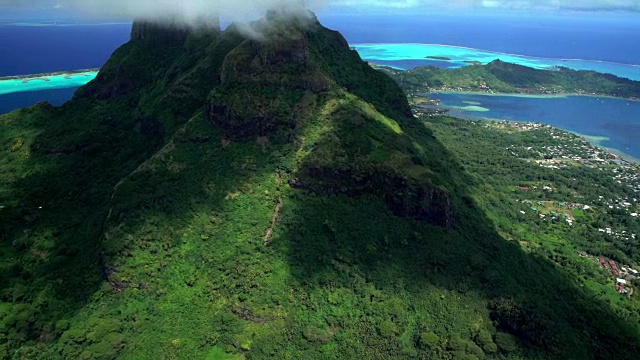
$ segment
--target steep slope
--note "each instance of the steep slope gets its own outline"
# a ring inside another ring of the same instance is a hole
[[[95,81],[80,89],[73,100],[59,109],[43,104],[1,117],[3,154],[1,205],[2,238],[0,319],[0,355],[15,358],[359,358],[526,358],[627,356],[637,350],[638,329],[581,292],[568,275],[542,259],[531,257],[500,236],[475,202],[482,195],[473,193],[475,182],[423,125],[412,118],[404,95],[390,78],[366,66],[338,33],[323,28],[314,17],[271,12],[250,29],[234,24],[221,33],[216,27],[189,29],[136,22],[130,42],[116,51]],[[550,283],[563,290],[549,292]]]

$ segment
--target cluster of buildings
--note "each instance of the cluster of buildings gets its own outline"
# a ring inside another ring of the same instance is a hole
[[[607,235],[612,236],[617,239],[624,240],[634,240],[636,239],[638,235],[634,233],[630,233],[625,230],[619,231],[613,230],[610,228],[606,228],[602,229],[598,229],[598,232],[604,234],[602,235]]]
[[[640,277],[640,272],[627,265],[619,265],[613,260],[602,257],[597,258],[585,252],[578,252],[579,256],[590,258],[595,260],[616,279],[615,286],[616,291],[621,294],[626,294],[630,297],[633,293],[633,282]]]
[[[559,169],[581,165],[598,171],[602,171],[603,175],[610,176],[612,183],[618,190],[609,192],[605,189],[599,194],[576,194],[575,198],[567,197],[566,202],[522,200],[531,209],[524,209],[519,212],[525,214],[531,211],[543,220],[563,220],[572,225],[580,220],[572,215],[586,211],[607,212],[613,214],[627,213],[631,218],[640,219],[640,195],[635,196],[631,194],[640,192],[640,164],[630,162],[611,152],[597,148],[579,136],[553,128],[548,125],[532,123],[496,122],[498,123],[488,123],[483,126],[501,129],[506,132],[535,131],[539,139],[543,136],[546,140],[529,144],[515,144],[507,146],[506,150],[519,159],[551,169]],[[627,265],[618,264],[613,260],[581,253],[580,256],[591,258],[609,273],[615,280],[615,288],[617,292],[631,296],[634,282],[640,282],[640,272]],[[597,230],[602,236],[614,238],[625,243],[638,240],[638,236],[632,228],[614,230],[615,220],[609,226]],[[552,184],[540,184],[536,186],[519,184],[516,188],[524,192],[536,192],[540,197],[542,192],[558,192]]]
[[[611,210],[622,210],[630,215],[631,217],[638,218],[640,211],[640,200],[636,198],[606,198],[603,196],[599,196],[594,202],[595,204],[600,206],[604,208],[608,208]]]
[[[511,145],[506,148],[512,155],[516,156],[524,161],[537,163],[542,167],[553,169],[560,169],[580,164],[584,166],[608,173],[616,185],[631,189],[635,193],[640,193],[640,164],[630,162],[611,152],[595,147],[579,136],[570,133],[555,129],[549,125],[534,123],[522,123],[502,121],[494,123],[488,123],[484,126],[511,131],[541,131],[551,140],[543,146],[523,146]],[[614,210],[623,210],[632,217],[640,219],[640,195],[632,197],[609,198],[604,194],[590,201],[593,205]]]

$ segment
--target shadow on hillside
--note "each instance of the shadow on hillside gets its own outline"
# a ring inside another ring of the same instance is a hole
[[[23,166],[13,169],[15,182],[3,186],[0,201],[11,204],[0,213],[0,264],[4,272],[0,278],[0,301],[17,304],[21,316],[7,317],[5,324],[10,331],[13,346],[31,340],[55,338],[62,331],[55,326],[57,320],[68,318],[87,303],[108,277],[110,269],[104,264],[103,232],[115,186],[157,151],[188,118],[202,107],[211,84],[216,63],[203,56],[204,48],[188,53],[182,48],[173,45],[153,46],[132,42],[124,45],[115,52],[96,79],[77,91],[74,99],[57,109],[45,103],[14,112],[7,128],[14,135],[25,139]],[[153,90],[160,94],[149,95]]]
[[[523,251],[517,243],[506,240],[498,234],[493,223],[473,201],[474,182],[442,144],[435,139],[428,145],[437,157],[430,166],[440,169],[444,178],[454,179],[452,199],[458,218],[458,225],[452,230],[435,227],[423,222],[395,217],[376,194],[349,197],[344,195],[316,196],[295,189],[286,200],[281,226],[283,230],[274,240],[274,247],[288,254],[294,277],[306,292],[328,294],[329,299],[317,300],[308,306],[318,313],[329,328],[339,328],[347,323],[362,326],[361,350],[383,357],[403,347],[404,333],[397,343],[383,337],[383,319],[391,319],[409,330],[410,343],[419,346],[419,335],[426,327],[410,321],[407,309],[398,309],[393,297],[405,291],[418,303],[420,294],[436,287],[449,296],[473,299],[479,296],[482,303],[486,303],[492,320],[499,330],[514,334],[533,352],[529,355],[547,358],[634,358],[640,351],[637,324],[631,324],[613,311],[611,307],[581,288],[566,271],[544,258]],[[357,306],[362,310],[358,318],[339,319],[338,313],[350,310],[336,310],[342,300],[331,300],[331,295],[344,290],[359,301]],[[412,127],[414,134],[425,131],[405,123],[403,128]],[[444,328],[456,328],[455,324],[444,324]],[[442,304],[432,302],[434,309]],[[375,333],[377,327],[381,327],[379,335]],[[380,189],[381,194],[390,189]]]
[[[15,121],[21,122],[19,131],[37,133],[29,150],[29,155],[24,165],[24,174],[16,176],[16,183],[8,184],[7,200],[17,203],[3,213],[1,238],[4,259],[13,263],[8,275],[2,277],[2,301],[17,303],[41,303],[37,298],[46,299],[43,306],[29,310],[31,317],[21,336],[30,337],[37,336],[57,320],[68,315],[83,305],[99,286],[102,280],[100,238],[110,196],[117,180],[132,171],[162,143],[162,137],[136,132],[140,122],[131,115],[125,119],[116,110],[112,113],[102,113],[94,103],[84,98],[56,109],[45,103],[14,113]],[[43,317],[36,322],[35,316]]]
[[[224,199],[249,180],[273,174],[279,163],[263,160],[253,163],[238,163],[243,154],[217,158],[220,177],[203,161],[212,157],[183,159],[192,169],[171,171],[173,158],[161,172],[148,171],[132,178],[119,195],[108,228],[118,228],[120,222],[127,222],[127,232],[150,234],[129,243],[126,233],[114,238],[117,243],[108,243],[109,270],[103,265],[104,248],[101,237],[110,207],[113,185],[136,169],[162,143],[160,135],[147,138],[134,130],[138,121],[117,121],[104,114],[95,133],[83,134],[64,143],[55,141],[68,118],[43,118],[36,124],[42,132],[32,147],[37,153],[28,165],[38,170],[14,186],[13,192],[22,198],[20,208],[8,220],[2,240],[11,241],[23,255],[10,277],[2,279],[2,301],[26,304],[45,294],[49,300],[41,310],[42,320],[27,322],[25,337],[35,339],[57,320],[66,318],[85,305],[107,278],[114,287],[137,287],[146,301],[153,288],[153,276],[129,263],[130,273],[140,272],[139,278],[129,282],[111,277],[120,263],[126,264],[140,247],[151,256],[150,263],[161,268],[172,261],[169,249],[178,246],[193,216],[210,215],[213,233],[219,221],[228,225],[228,236],[241,236],[250,226],[259,236],[222,254],[192,253],[199,265],[188,266],[188,273],[176,273],[188,288],[197,283],[199,274],[228,276],[218,281],[230,298],[252,298],[253,284],[267,275],[244,274],[241,264],[250,264],[251,258],[267,261],[269,256],[284,257],[291,269],[296,291],[332,293],[332,297],[307,299],[307,312],[339,333],[341,328],[361,337],[360,348],[351,349],[354,356],[375,352],[380,356],[398,353],[400,345],[374,330],[386,319],[401,322],[404,315],[427,309],[410,306],[423,293],[437,289],[445,297],[480,297],[480,301],[489,303],[492,319],[501,330],[511,332],[549,358],[631,358],[638,352],[638,329],[613,312],[610,306],[585,293],[563,270],[544,258],[523,252],[517,244],[504,240],[480,208],[473,203],[474,184],[455,159],[436,139],[424,145],[434,157],[424,161],[444,179],[454,179],[452,201],[458,216],[457,227],[449,230],[392,215],[379,195],[388,190],[352,197],[341,195],[317,196],[301,190],[285,190],[285,204],[271,243],[265,250],[260,239],[270,217],[243,211],[245,218],[225,218],[222,214],[230,208]],[[219,145],[215,136],[190,134],[179,141],[200,150]],[[343,304],[341,312],[323,311],[343,300],[341,291],[350,292],[359,303]],[[421,124],[407,123],[404,130],[425,134]],[[417,324],[403,324],[416,330],[408,341],[415,344],[421,327]],[[239,317],[252,317],[241,308],[230,311]],[[112,146],[125,148],[112,157],[107,149]],[[292,324],[290,332],[305,332]],[[195,229],[207,237],[207,229]],[[306,330],[306,339],[315,337]],[[30,234],[22,245],[23,234]],[[399,303],[397,296],[408,296]],[[169,219],[178,219],[174,227]],[[153,238],[162,232],[163,239]],[[285,298],[287,294],[271,295]],[[130,137],[115,136],[130,133]]]
[[[132,297],[139,293],[143,302],[151,304],[163,297],[157,293],[177,284],[186,289],[192,289],[194,280],[212,286],[204,274],[219,271],[209,278],[222,278],[220,272],[232,272],[236,266],[236,257],[255,249],[262,246],[261,242],[237,245],[229,244],[225,251],[219,251],[203,238],[224,238],[253,225],[263,235],[272,212],[272,199],[262,194],[258,205],[264,206],[266,215],[257,220],[257,214],[243,212],[247,218],[231,219],[224,212],[235,197],[251,191],[252,178],[274,177],[277,167],[266,157],[255,161],[255,155],[262,155],[260,145],[251,142],[231,144],[228,149],[222,150],[221,133],[213,129],[207,118],[194,118],[197,129],[176,133],[168,151],[156,153],[165,140],[161,134],[140,134],[137,119],[121,119],[116,123],[102,113],[91,133],[65,140],[69,143],[56,142],[59,131],[70,131],[59,114],[65,114],[63,110],[46,108],[44,114],[33,124],[40,132],[32,147],[34,153],[27,166],[38,170],[14,184],[9,193],[22,199],[19,207],[3,220],[3,244],[17,260],[10,275],[2,280],[2,302],[32,304],[29,320],[5,324],[19,332],[14,343],[19,347],[48,333],[53,340],[62,335],[66,357],[76,357],[84,350],[92,351],[93,342],[83,337],[70,339],[55,325],[58,320],[69,319],[91,301],[92,297],[108,294],[117,299],[120,292]],[[107,317],[123,320],[122,309],[97,306],[91,315],[92,323],[76,325],[72,329],[87,327],[84,332],[92,332],[93,321]],[[181,254],[185,233],[196,231],[193,249],[185,261],[175,261]],[[121,333],[127,325],[115,323],[98,327],[105,333]],[[190,229],[193,219],[199,216],[206,219],[202,228]],[[222,235],[216,233],[221,223],[229,224],[231,233]],[[198,322],[196,310],[183,318]],[[104,347],[94,354],[109,357]],[[168,348],[159,351],[178,351],[168,342]],[[140,166],[155,153],[153,162]],[[48,301],[37,305],[37,299],[43,297]],[[109,343],[116,357],[118,347]],[[178,320],[167,317],[162,319],[172,323]],[[109,152],[111,146],[118,147],[119,151]],[[28,234],[29,238],[22,242],[22,234]],[[200,245],[209,251],[198,251]]]

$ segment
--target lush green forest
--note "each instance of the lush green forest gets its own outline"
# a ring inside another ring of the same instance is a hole
[[[254,25],[269,41],[248,39],[240,29],[187,31],[141,22],[134,24],[133,40],[116,51],[95,80],[79,90],[73,100],[57,109],[45,103],[0,117],[0,357],[14,359],[325,359],[413,358],[422,359],[634,359],[640,351],[640,318],[637,297],[617,295],[610,276],[591,260],[578,257],[577,250],[637,265],[639,260],[628,243],[614,242],[603,247],[580,232],[617,221],[636,232],[638,221],[604,211],[583,213],[574,227],[516,215],[524,196],[512,187],[537,181],[554,186],[560,194],[585,195],[595,182],[622,196],[633,195],[602,171],[577,165],[556,173],[516,154],[522,146],[542,145],[555,140],[540,133],[498,129],[447,118],[413,119],[406,98],[394,81],[366,65],[338,33],[323,28],[313,17],[293,18],[274,12]],[[567,201],[530,192],[527,199]]]
[[[445,69],[431,66],[423,67],[418,67],[405,71],[388,68],[383,68],[385,72],[394,78],[405,91],[411,94],[418,92],[443,91],[474,91],[506,93],[556,94],[563,93],[593,94],[629,98],[640,98],[640,82],[592,71],[578,71],[560,67],[554,70],[541,70],[496,60],[486,65],[470,65],[455,69]]]

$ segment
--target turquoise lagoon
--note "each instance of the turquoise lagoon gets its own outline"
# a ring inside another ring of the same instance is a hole
[[[27,92],[71,88],[82,86],[94,79],[97,75],[98,71],[87,71],[83,72],[61,73],[50,75],[41,74],[29,76],[25,76],[14,78],[0,78],[0,95],[22,92]]]
[[[547,69],[560,66],[576,70],[591,70],[603,73],[613,74],[617,76],[640,81],[640,65],[616,63],[594,60],[545,58],[502,53],[470,48],[432,44],[394,43],[377,43],[375,44],[352,44],[351,47],[358,51],[363,60],[382,65],[386,65],[404,69],[420,66],[432,65],[448,68],[456,68],[468,65],[468,62],[477,62],[485,64],[497,59],[507,62],[540,69]],[[437,57],[448,58],[451,60],[434,59],[428,57]]]

